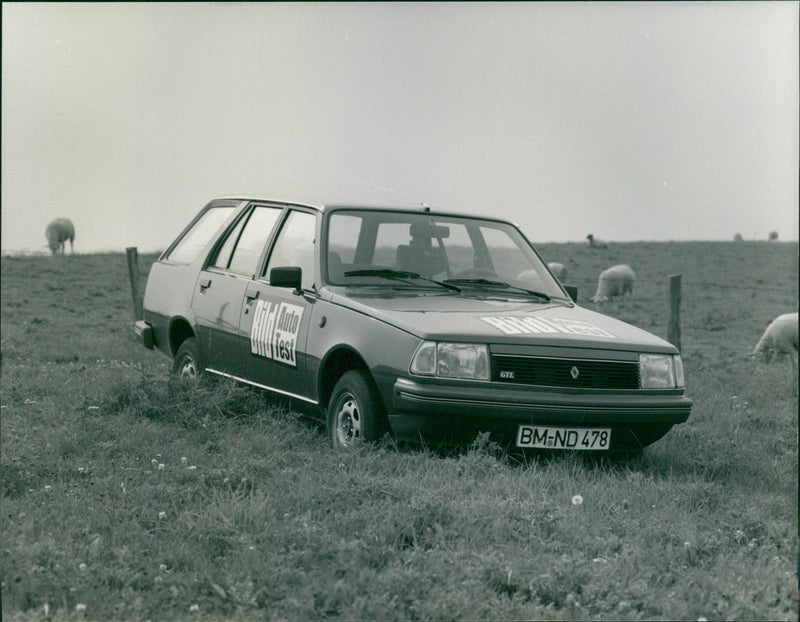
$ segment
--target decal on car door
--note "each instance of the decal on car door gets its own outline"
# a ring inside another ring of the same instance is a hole
[[[284,302],[276,302],[264,300],[257,300],[250,336],[251,350],[253,354],[267,358],[293,366],[297,367],[296,352],[296,345],[304,309],[303,307]]]
[[[556,333],[598,337],[615,338],[615,336],[600,328],[584,321],[558,318],[543,318],[503,316],[501,317],[482,317],[481,319],[506,334]]]

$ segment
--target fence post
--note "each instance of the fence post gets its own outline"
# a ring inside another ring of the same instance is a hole
[[[126,252],[129,276],[133,301],[134,321],[143,319],[142,300],[139,291],[139,283],[138,252],[137,247],[127,247]]]
[[[682,275],[671,275],[669,278],[670,300],[670,316],[668,330],[668,341],[674,345],[680,351],[681,349],[680,305],[682,297],[682,288],[681,283]]]

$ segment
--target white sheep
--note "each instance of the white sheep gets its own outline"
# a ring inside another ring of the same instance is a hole
[[[547,264],[549,269],[558,280],[563,284],[566,280],[568,271],[565,265],[561,263],[557,262],[551,262]]]
[[[54,220],[47,225],[45,234],[48,241],[48,246],[54,256],[60,249],[62,256],[65,251],[65,242],[69,240],[71,247],[71,252],[73,252],[73,243],[75,236],[75,230],[73,224],[69,219],[63,218],[59,218]]]
[[[629,265],[624,264],[612,266],[600,273],[596,294],[590,299],[595,302],[605,302],[619,297],[628,294],[632,297],[635,274]]]
[[[767,327],[754,349],[752,356],[762,355],[765,360],[770,361],[774,355],[788,354],[793,362],[798,350],[798,312],[779,315]]]
[[[594,238],[593,234],[588,234],[586,237],[589,242],[589,246],[592,248],[603,249],[607,249],[608,245],[604,242],[595,238]]]

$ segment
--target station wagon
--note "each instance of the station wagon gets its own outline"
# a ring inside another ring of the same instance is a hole
[[[191,378],[203,373],[229,378],[316,406],[326,419],[329,439],[338,449],[391,434],[400,439],[470,439],[483,432],[510,446],[523,449],[630,452],[654,442],[691,415],[680,354],[672,344],[637,327],[578,305],[576,289],[558,282],[520,228],[502,218],[443,212],[425,206],[391,207],[310,204],[248,198],[224,198],[210,201],[152,266],[146,288],[143,319],[135,327],[142,344],[172,357],[174,373]]]

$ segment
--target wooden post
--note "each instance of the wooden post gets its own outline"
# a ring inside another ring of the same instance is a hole
[[[137,247],[127,247],[126,252],[129,276],[134,306],[133,305],[134,315],[134,321],[143,319],[142,301],[139,290],[139,283],[138,252]]]
[[[670,299],[670,316],[668,330],[668,341],[674,345],[680,352],[681,348],[680,306],[682,296],[681,275],[672,275],[669,277]]]

